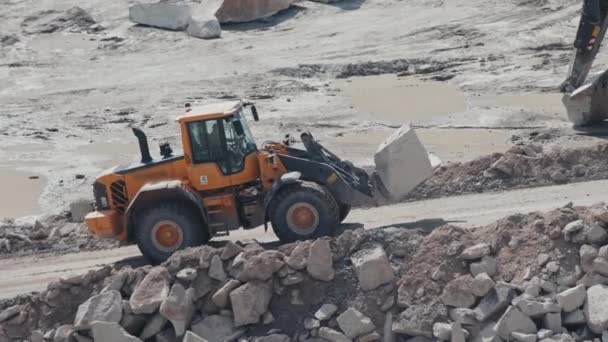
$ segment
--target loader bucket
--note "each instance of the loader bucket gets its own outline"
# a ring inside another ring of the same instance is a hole
[[[608,69],[600,74],[596,75],[580,87],[570,94],[565,94],[561,100],[565,106],[569,120],[576,126],[584,126],[593,124],[602,121],[608,117]]]
[[[432,175],[434,168],[440,164],[438,158],[429,155],[417,136],[416,132],[408,125],[404,125],[387,138],[379,147],[374,156],[376,168],[375,172],[382,183],[384,189],[388,194],[390,200],[397,201],[402,199],[418,185],[424,181]]]

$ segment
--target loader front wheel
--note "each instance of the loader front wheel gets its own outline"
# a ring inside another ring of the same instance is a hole
[[[351,208],[351,205],[347,204],[340,203],[339,206],[339,221],[340,223],[343,222],[350,212]]]
[[[197,246],[207,242],[208,236],[205,232],[202,221],[199,216],[190,207],[174,203],[166,203],[147,208],[137,217],[137,224],[135,234],[135,239],[140,250],[144,256],[154,263],[159,263],[164,261],[168,258],[176,251],[183,248]]]
[[[270,213],[270,219],[275,233],[282,242],[293,242],[297,240],[304,240],[329,235],[339,222],[339,206],[331,193],[325,188],[317,183],[309,182],[300,182],[286,187],[279,192],[271,202]]]

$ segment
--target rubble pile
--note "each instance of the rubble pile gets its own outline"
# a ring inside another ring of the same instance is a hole
[[[590,147],[571,149],[554,148],[546,151],[543,146],[534,144],[514,146],[504,153],[496,153],[478,158],[469,162],[448,164],[440,167],[435,174],[411,193],[407,198],[412,199],[434,198],[451,195],[509,189],[520,187],[540,186],[555,184],[562,184],[586,180],[603,179],[608,178],[608,144],[603,143]]]
[[[322,341],[421,341],[434,339],[456,341],[590,341],[608,337],[608,209],[603,203],[588,207],[567,206],[549,212],[512,215],[487,226],[472,230],[446,225],[426,234],[422,230],[394,228],[349,230],[337,237],[298,242],[271,249],[254,242],[246,245],[228,242],[221,248],[205,246],[180,251],[159,266],[104,268],[84,275],[51,283],[46,291],[16,298],[0,305],[0,341],[27,339],[34,341]]]
[[[23,33],[27,35],[40,34],[45,34],[57,32],[93,33],[97,33],[106,29],[96,22],[90,14],[81,8],[76,6],[64,11],[49,10],[41,11],[33,15],[27,17],[22,21],[21,26]]]
[[[115,247],[119,244],[115,241],[97,239],[88,234],[86,226],[80,218],[74,219],[69,211],[59,215],[51,215],[42,217],[32,222],[17,221],[10,219],[6,219],[0,222],[0,259],[4,256],[10,257],[41,253],[50,253],[57,254],[90,250],[95,250]]]

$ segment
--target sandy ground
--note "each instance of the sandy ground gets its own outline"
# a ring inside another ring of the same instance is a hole
[[[20,195],[18,202],[6,195],[0,198],[0,218],[60,211],[74,198],[90,197],[92,179],[103,169],[117,163],[127,163],[137,159],[137,147],[128,127],[144,127],[154,147],[160,140],[176,141],[177,131],[172,119],[181,113],[185,102],[207,103],[234,97],[257,99],[263,120],[252,127],[260,142],[308,129],[332,149],[359,164],[369,165],[377,145],[396,125],[414,123],[426,147],[446,161],[469,160],[481,154],[504,150],[514,137],[536,130],[558,129],[552,143],[564,145],[593,143],[598,137],[581,136],[570,129],[555,89],[565,76],[570,47],[578,20],[579,2],[563,0],[535,1],[414,1],[344,0],[332,6],[304,1],[264,22],[225,26],[222,39],[207,41],[188,37],[182,32],[173,32],[132,25],[127,18],[130,1],[36,0],[5,0],[0,8],[0,34],[16,34],[20,42],[0,48],[0,185],[6,192]],[[23,19],[48,9],[63,10],[78,4],[107,30],[95,34],[62,32],[26,35],[21,26]],[[404,73],[365,66],[365,61],[389,61],[407,58],[410,66]],[[350,63],[355,71],[338,80],[332,71]],[[596,64],[601,67],[608,59],[601,54]],[[321,65],[312,72],[304,65]],[[380,72],[386,75],[356,77]],[[31,181],[29,175],[40,175]]]
[[[572,201],[575,205],[588,205],[606,200],[605,196],[596,189],[608,187],[608,181],[594,181],[582,183],[512,191],[508,192],[459,196],[400,204],[378,208],[353,210],[341,228],[352,229],[363,226],[368,229],[389,226],[411,229],[419,228],[428,231],[447,223],[452,223],[462,227],[472,228],[490,223],[498,219],[511,214],[550,210]],[[46,256],[40,255],[15,259],[0,260],[0,269],[2,273],[0,280],[0,298],[10,298],[20,294],[44,289],[49,282],[60,277],[66,277],[83,273],[90,269],[117,262],[139,265],[146,263],[136,246],[128,246],[123,248],[56,256]],[[256,240],[264,244],[278,241],[270,228],[267,233],[261,228],[246,231],[242,230],[234,232],[228,239],[235,241]],[[212,242],[220,244],[223,238]]]

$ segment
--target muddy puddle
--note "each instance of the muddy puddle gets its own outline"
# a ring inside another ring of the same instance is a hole
[[[395,75],[381,75],[378,76],[355,77],[345,81],[338,82],[337,86],[349,97],[351,104],[358,113],[370,115],[373,119],[387,123],[396,124],[408,123],[418,124],[426,122],[430,118],[463,111],[467,109],[466,97],[456,86],[445,82],[422,81],[411,77],[400,78]]]
[[[0,167],[0,187],[2,195],[0,198],[0,218],[15,218],[28,215],[39,214],[41,209],[39,203],[39,198],[43,191],[46,185],[46,180],[42,175],[26,171],[19,170],[11,168],[6,168]]]
[[[466,129],[416,129],[416,133],[428,151],[434,153],[444,162],[469,161],[479,156],[497,152],[503,152],[510,147],[508,140],[513,133],[508,130]],[[335,146],[336,151],[347,154],[350,159],[368,163],[373,160],[373,156],[378,146],[382,142],[391,134],[392,130],[372,130],[348,133],[327,139],[330,144]]]

